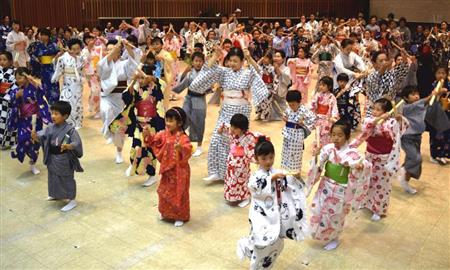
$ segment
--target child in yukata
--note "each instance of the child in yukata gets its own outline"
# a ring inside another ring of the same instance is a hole
[[[332,93],[333,87],[333,78],[325,76],[317,82],[319,85],[318,90],[313,97],[311,105],[311,110],[315,113],[317,117],[316,128],[317,137],[319,137],[318,142],[316,140],[316,145],[320,146],[324,146],[330,142],[330,138],[331,126],[339,119],[339,115],[336,98]]]
[[[301,92],[302,96],[302,104],[306,104],[308,100],[308,88],[311,80],[312,68],[312,63],[305,48],[299,48],[297,58],[292,58],[287,61],[287,64],[290,69],[291,73],[291,78],[293,83],[290,89],[296,90]]]
[[[191,56],[191,62],[192,68],[189,68],[188,74],[183,74],[181,82],[171,90],[176,93],[180,93],[188,87],[188,92],[184,99],[183,108],[188,117],[187,121],[189,128],[189,137],[191,142],[197,142],[197,148],[192,157],[199,157],[203,152],[202,145],[205,129],[205,124],[207,107],[205,93],[197,93],[189,89],[192,82],[200,72],[205,61],[203,53],[195,52]]]
[[[251,195],[251,206],[249,210],[249,219],[251,230],[249,236],[239,239],[237,247],[237,254],[240,259],[250,258],[250,269],[271,269],[274,265],[275,261],[279,256],[284,246],[284,239],[286,238],[298,241],[302,241],[309,236],[309,230],[306,213],[306,199],[304,191],[304,183],[300,180],[299,175],[286,175],[276,170],[272,167],[274,162],[275,152],[273,144],[263,136],[259,136],[254,153],[259,168],[250,178],[248,185]]]
[[[304,141],[314,127],[316,115],[305,106],[301,104],[302,97],[300,92],[295,90],[289,90],[286,96],[286,100],[289,106],[289,108],[285,111],[284,120],[286,123],[282,133],[283,137],[283,142],[281,168],[292,172],[301,173],[302,159],[304,148]]]
[[[224,125],[218,130],[219,134],[225,135],[229,138],[230,146],[230,151],[227,160],[227,170],[224,182],[224,196],[227,201],[232,202],[239,202],[239,207],[245,207],[250,202],[249,198],[250,194],[247,187],[250,176],[250,164],[254,157],[254,148],[259,134],[249,131],[249,121],[247,117],[242,114],[234,114],[230,121],[230,125]]]
[[[411,178],[419,179],[422,171],[422,160],[421,149],[422,133],[425,132],[426,128],[425,118],[428,105],[430,100],[433,95],[429,95],[429,96],[420,100],[419,89],[415,86],[406,86],[401,93],[402,98],[407,102],[402,109],[402,114],[409,122],[409,126],[401,138],[401,147],[405,154],[405,159],[403,165],[398,174],[399,181],[403,189],[408,193],[413,194],[418,192],[408,184]],[[440,95],[447,92],[445,88],[441,88],[438,92],[432,94]]]
[[[36,79],[29,75],[30,71],[26,68],[18,67],[15,73],[16,83],[18,87],[11,89],[8,93],[10,96],[11,108],[10,115],[8,119],[8,129],[18,134],[16,147],[11,153],[12,158],[17,158],[22,164],[27,155],[30,160],[30,169],[33,174],[38,174],[40,173],[35,164],[38,158],[39,150],[39,144],[33,142],[31,135],[33,130],[38,131],[42,130],[44,124],[49,124],[51,121],[48,105],[44,97],[45,93],[40,84]]]
[[[350,210],[357,211],[365,199],[365,195],[367,191],[371,165],[364,158],[356,149],[349,146],[348,142],[350,138],[351,128],[346,122],[340,120],[331,127],[331,143],[326,145],[321,149],[316,158],[312,160],[307,183],[306,183],[309,193],[314,185],[319,181],[319,185],[312,202],[311,207],[311,216],[310,223],[312,235],[314,239],[326,242],[324,249],[329,250],[336,249],[340,243],[338,238],[344,227],[345,219]]]
[[[48,169],[48,191],[49,195],[48,200],[66,200],[67,204],[60,210],[66,212],[71,210],[77,206],[76,198],[76,183],[74,177],[74,172],[84,172],[79,161],[83,154],[82,144],[81,139],[74,127],[66,122],[71,112],[71,107],[69,103],[65,101],[56,101],[50,108],[51,112],[51,116],[53,123],[49,125],[46,129],[39,132],[33,131],[31,135],[33,141],[42,145],[44,154],[44,163]]]
[[[335,96],[337,101],[337,105],[339,112],[340,119],[342,119],[351,124],[352,130],[356,129],[359,123],[360,119],[360,104],[358,100],[358,93],[354,93],[348,84],[349,82],[349,76],[344,73],[340,73],[337,77],[338,86],[333,92]]]
[[[146,130],[144,143],[152,148],[160,164],[160,169],[161,179],[157,191],[159,200],[158,204],[158,208],[160,215],[160,219],[174,220],[174,226],[179,227],[190,219],[190,205],[189,198],[190,172],[189,159],[192,153],[192,146],[187,135],[185,133],[183,127],[185,126],[186,118],[185,112],[180,107],[173,107],[168,110],[165,115],[165,125],[166,129],[155,134],[153,130]]]
[[[382,97],[374,103],[372,110],[372,116],[365,119],[362,128],[362,132],[351,144],[352,147],[357,147],[366,140],[367,144],[365,157],[368,162],[372,164],[372,168],[367,197],[364,207],[373,212],[372,221],[379,221],[381,217],[386,216],[389,205],[392,188],[392,177],[399,169],[401,136],[406,130],[409,124],[407,120],[399,114],[393,117],[388,113],[393,107],[391,101]]]

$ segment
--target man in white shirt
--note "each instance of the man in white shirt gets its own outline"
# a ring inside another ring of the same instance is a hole
[[[194,46],[196,43],[200,43],[205,44],[206,40],[202,33],[201,29],[197,31],[197,26],[195,22],[191,22],[189,25],[189,31],[185,33],[185,38],[187,46],[187,54],[192,54],[194,51]]]
[[[310,16],[310,21],[309,21],[306,23],[309,29],[310,28],[312,31],[314,35],[318,30],[319,23],[315,20],[315,16],[316,15],[312,14]]]
[[[26,51],[27,43],[27,39],[23,32],[20,32],[20,22],[16,20],[12,20],[12,27],[13,31],[8,34],[6,41],[6,47],[8,51],[12,53],[13,57],[14,64],[20,67],[26,67],[29,61],[29,57]]]

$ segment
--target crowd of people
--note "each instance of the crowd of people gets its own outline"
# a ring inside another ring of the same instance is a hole
[[[61,211],[68,211],[77,206],[74,173],[83,171],[79,159],[83,156],[82,138],[77,131],[83,127],[83,115],[102,120],[102,135],[116,147],[115,164],[123,163],[122,153],[126,137],[132,138],[129,166],[125,173],[127,177],[137,174],[149,176],[142,186],[155,185],[157,172],[161,175],[158,190],[160,219],[173,220],[178,228],[190,219],[189,189],[190,179],[189,158],[202,156],[208,103],[222,106],[208,148],[208,174],[204,182],[224,181],[224,199],[231,205],[245,207],[249,204],[250,235],[239,240],[237,253],[241,259],[250,258],[250,269],[270,269],[283,248],[283,239],[302,240],[309,237],[325,242],[325,250],[337,249],[347,213],[365,208],[372,212],[372,220],[376,222],[387,216],[393,178],[397,176],[403,189],[411,195],[418,193],[408,182],[421,177],[422,163],[420,147],[424,131],[430,132],[430,161],[445,166],[450,156],[450,111],[449,100],[450,32],[445,21],[427,28],[420,25],[412,32],[405,18],[396,19],[392,13],[385,20],[372,16],[366,22],[363,13],[354,18],[300,17],[299,21],[270,22],[240,19],[239,10],[229,16],[223,15],[219,24],[188,22],[177,32],[171,24],[160,27],[144,17],[137,17],[116,27],[109,22],[106,27],[84,27],[79,32],[75,27],[53,28],[22,27],[19,21],[5,17],[0,28],[0,91],[1,103],[0,138],[2,150],[11,150],[11,157],[23,163],[28,157],[33,175],[39,173],[36,163],[41,145],[48,170],[49,200],[67,200]],[[280,169],[275,169],[274,158],[276,148],[267,136],[249,129],[250,121],[284,121]],[[301,177],[303,151],[312,151],[313,157],[306,177]],[[88,114],[83,110],[82,95],[84,81],[89,89]],[[314,145],[307,150],[303,141],[314,133]],[[316,183],[318,188],[309,207],[306,200]],[[183,107],[171,107],[171,101],[184,98]],[[367,144],[365,153],[359,153],[358,146]],[[251,162],[258,164],[258,171],[251,172]],[[317,83],[312,85],[313,73],[317,73]],[[402,148],[405,154],[403,164],[400,159]],[[256,118],[250,119],[254,106]]]

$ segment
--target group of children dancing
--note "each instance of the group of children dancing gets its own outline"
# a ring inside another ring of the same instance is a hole
[[[431,95],[420,99],[418,87],[409,85],[404,87],[397,94],[391,90],[405,79],[412,59],[406,51],[399,47],[400,61],[394,64],[386,52],[373,52],[371,61],[365,61],[355,53],[356,43],[350,39],[335,40],[327,34],[320,37],[310,61],[308,47],[299,46],[294,57],[286,59],[287,50],[264,50],[259,59],[255,59],[255,46],[241,30],[232,33],[234,43],[223,40],[222,44],[212,44],[206,56],[194,46],[190,54],[190,63],[187,69],[177,77],[176,58],[164,48],[162,38],[154,37],[143,52],[134,38],[106,40],[95,33],[84,35],[85,49],[79,39],[69,39],[63,53],[45,43],[49,34],[45,29],[40,32],[43,47],[51,52],[35,53],[42,72],[39,82],[30,74],[39,74],[24,67],[13,68],[13,55],[9,52],[0,52],[2,108],[8,114],[1,117],[7,127],[2,134],[2,144],[14,137],[12,156],[22,162],[28,156],[33,174],[39,173],[36,164],[40,145],[44,154],[43,160],[48,169],[48,200],[67,200],[61,211],[68,211],[77,206],[74,173],[83,171],[79,160],[84,153],[78,130],[82,127],[83,113],[81,98],[83,76],[87,80],[91,91],[90,110],[94,118],[102,117],[103,123],[102,135],[116,146],[116,163],[123,163],[122,150],[126,136],[132,138],[129,166],[125,173],[127,177],[135,175],[149,175],[143,186],[156,184],[156,166],[159,161],[160,182],[157,189],[160,218],[173,221],[175,226],[181,226],[190,219],[189,187],[190,183],[189,158],[201,156],[207,113],[206,95],[214,89],[221,107],[208,151],[208,175],[205,182],[224,180],[224,198],[231,205],[245,207],[249,204],[250,235],[238,241],[237,253],[241,259],[249,257],[251,269],[270,269],[282,251],[284,238],[301,241],[309,237],[325,242],[324,250],[333,250],[340,244],[339,235],[343,230],[346,217],[350,212],[365,208],[371,211],[373,222],[387,216],[394,175],[398,175],[402,188],[411,195],[418,192],[408,184],[411,178],[420,179],[422,163],[420,152],[421,136],[428,124],[433,133],[431,146],[435,160],[445,165],[448,150],[441,147],[449,143],[443,139],[449,131],[448,108],[443,110],[440,102],[448,99],[448,68],[437,67]],[[252,104],[256,109],[257,120],[283,120],[280,170],[274,164],[276,148],[268,137],[250,129]],[[302,177],[303,153],[306,149],[314,153],[306,177]],[[169,97],[186,90],[183,107],[170,107]],[[313,61],[318,64],[318,81],[309,103],[308,95],[314,66]],[[314,145],[309,149],[305,147],[305,138],[315,133]],[[309,207],[306,200],[316,184],[317,190]],[[359,127],[363,114],[362,130],[353,140],[351,134]],[[277,28],[276,37],[285,41],[283,30]],[[360,94],[366,95],[366,103],[361,111]],[[366,151],[362,155],[357,148],[366,142]],[[401,148],[405,153],[405,162],[400,166]],[[251,173],[252,162],[259,168]],[[62,80],[61,93],[57,88]],[[198,147],[193,151],[194,141]]]

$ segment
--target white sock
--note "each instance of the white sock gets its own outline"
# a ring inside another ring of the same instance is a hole
[[[205,178],[202,179],[205,181],[216,181],[221,180],[219,176],[220,175],[214,174],[211,175]]]
[[[156,177],[154,176],[149,176],[149,177],[142,185],[142,186],[147,187],[154,185],[157,181]]]
[[[132,174],[132,170],[133,166],[131,164],[127,169],[125,173],[126,178],[127,177],[130,177]]]
[[[51,201],[56,200],[56,199],[50,196],[49,195],[46,199],[47,201]]]
[[[71,210],[77,206],[77,202],[74,200],[70,200],[62,209],[61,207],[61,211],[66,212]]]
[[[180,227],[184,225],[184,222],[182,221],[175,221],[174,226],[176,227]]]
[[[381,216],[377,215],[379,214],[374,213],[371,218],[372,221],[376,221],[375,222],[380,220],[381,218]]]
[[[416,190],[409,185],[409,184],[410,183],[405,180],[401,181],[400,183],[405,192],[412,194],[416,194],[417,192],[417,190]]]
[[[117,151],[115,160],[116,164],[120,164],[123,163],[122,152]]]
[[[324,249],[328,251],[333,250],[337,248],[339,244],[339,240],[337,239],[335,239],[333,240],[324,246]]]
[[[40,169],[39,171],[36,166],[34,165],[36,164],[32,164],[31,166],[30,164],[30,169],[33,174],[36,175],[40,173]]]
[[[159,214],[159,218],[158,216],[159,220],[164,220],[164,218],[160,212]]]
[[[197,147],[196,151],[192,154],[193,157],[197,157],[201,155],[203,152],[201,147]]]
[[[246,207],[249,203],[250,202],[250,198],[249,200],[248,198],[244,200],[239,203],[238,206],[242,208]]]
[[[113,143],[113,139],[111,137],[106,140],[106,144],[110,144]]]

